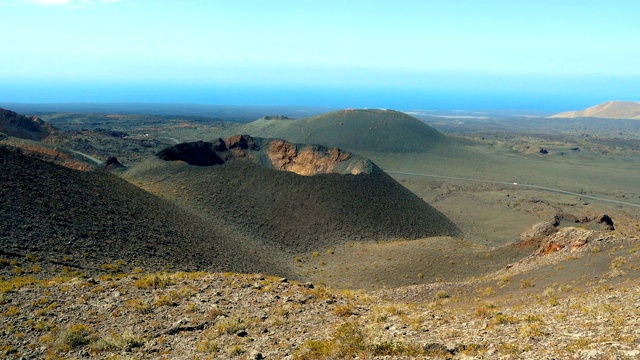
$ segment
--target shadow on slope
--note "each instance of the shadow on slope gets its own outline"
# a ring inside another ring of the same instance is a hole
[[[277,255],[269,256],[267,250],[252,246],[235,234],[203,222],[197,215],[150,194],[115,176],[103,171],[83,172],[63,167],[24,155],[21,150],[0,145],[0,202],[2,206],[0,210],[0,234],[1,252],[6,256],[23,257],[31,253],[45,262],[80,268],[90,272],[97,271],[102,264],[123,260],[127,266],[138,266],[152,270],[160,270],[170,266],[177,269],[249,272],[267,272],[280,275],[289,275],[279,263]]]

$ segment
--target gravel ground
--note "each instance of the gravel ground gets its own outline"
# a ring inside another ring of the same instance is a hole
[[[431,301],[416,303],[389,302],[365,292],[342,291],[266,276],[211,273],[106,275],[96,278],[61,276],[41,280],[25,277],[7,278],[0,283],[0,353],[8,359],[33,358],[148,358],[185,359],[226,358],[253,359],[380,358],[388,359],[421,358],[536,359],[576,358],[611,359],[637,358],[640,354],[638,309],[640,305],[638,281],[634,279],[615,289],[605,283],[564,298],[553,297],[556,290],[548,290],[537,299],[514,306],[485,302],[470,303],[439,291]]]

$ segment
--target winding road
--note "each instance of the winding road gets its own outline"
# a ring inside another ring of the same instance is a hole
[[[466,178],[436,175],[407,172],[385,171],[386,173],[391,174],[415,176],[446,179],[462,181],[494,184],[507,185],[516,187],[536,189],[541,190],[558,193],[577,196],[583,198],[612,203],[630,206],[633,207],[640,208],[640,204],[633,203],[610,199],[577,193],[559,189],[540,186],[536,185],[516,183],[517,182],[508,182],[485,180]]]
[[[73,150],[69,150],[74,153],[82,156],[98,164],[101,164],[102,162],[102,161],[92,156],[78,151]]]
[[[175,144],[177,144],[181,143],[181,141],[175,138],[169,137],[157,137],[157,139],[166,139],[171,142]]]

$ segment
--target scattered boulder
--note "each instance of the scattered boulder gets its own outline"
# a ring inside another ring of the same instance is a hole
[[[268,120],[292,120],[292,119],[286,116],[282,115],[273,115],[269,116],[266,116],[261,119]]]
[[[248,135],[234,135],[224,140],[223,143],[226,143],[228,149],[241,148],[239,149],[256,151],[260,150],[260,147],[252,137]],[[222,141],[221,139],[217,141]]]
[[[613,220],[608,215],[604,214],[594,218],[584,216],[580,217],[570,214],[560,214],[555,216],[553,220],[546,221],[535,224],[529,229],[523,232],[520,236],[519,246],[537,248],[539,253],[546,255],[567,248],[573,251],[577,250],[584,246],[590,241],[602,238],[603,232],[614,230]],[[580,224],[579,229],[571,224]]]
[[[524,247],[537,247],[550,235],[554,234],[557,230],[558,223],[557,219],[541,222],[534,225],[529,229],[524,232],[520,235],[520,245]]]
[[[615,230],[613,221],[610,216],[609,216],[605,214],[601,214],[597,219],[597,223],[601,224],[601,228],[604,230]]]
[[[573,227],[565,227],[560,229],[552,235],[547,238],[540,248],[540,253],[547,255],[566,248],[573,252],[578,250],[583,247],[588,243],[602,238],[599,232],[593,230],[589,230]]]
[[[112,130],[105,130],[105,133],[109,136],[117,138],[124,138],[128,136],[129,136],[129,134],[125,132]]]
[[[103,164],[103,168],[109,171],[115,170],[117,169],[124,168],[124,164],[123,166],[116,157],[109,157]]]
[[[251,155],[251,153],[256,152],[260,150],[260,145],[251,137],[247,135],[235,135],[230,137],[223,140],[221,139],[215,140],[224,144],[226,144],[227,150],[226,154],[219,154],[225,161],[237,159],[242,159],[248,156],[251,160],[256,160],[254,156]]]
[[[163,160],[170,161],[183,161],[191,165],[202,166],[209,166],[223,164],[224,162],[216,152],[216,150],[225,151],[224,143],[196,141],[198,142],[183,143],[167,148],[156,154],[156,156]]]

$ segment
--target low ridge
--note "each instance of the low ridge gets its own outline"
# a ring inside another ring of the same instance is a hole
[[[18,114],[12,111],[0,108],[0,131],[8,135],[20,138],[38,141],[40,141],[44,139],[55,132],[55,129],[49,124],[36,117],[29,117]]]
[[[609,101],[583,110],[563,112],[550,117],[553,118],[578,118],[583,117],[604,118],[627,119],[636,119],[640,120],[640,102],[618,101]]]

